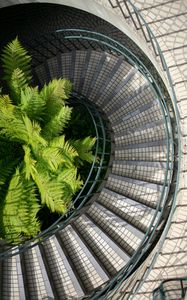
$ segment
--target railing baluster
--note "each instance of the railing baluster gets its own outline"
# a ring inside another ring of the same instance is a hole
[[[127,10],[129,16],[128,16],[132,21],[134,25],[134,26],[138,31],[140,29],[137,25],[133,17],[128,5],[129,2],[126,0],[124,0],[124,3]],[[120,9],[125,19],[126,18],[128,17],[126,16],[125,15],[123,9],[120,4],[119,1],[117,1],[118,5],[118,6]]]

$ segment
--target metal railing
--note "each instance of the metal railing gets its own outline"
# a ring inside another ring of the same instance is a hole
[[[87,177],[82,188],[70,204],[66,213],[62,215],[50,226],[44,230],[35,237],[21,244],[14,246],[1,242],[0,255],[0,260],[4,259],[25,251],[31,248],[40,243],[59,230],[63,228],[69,224],[70,220],[80,214],[80,209],[88,203],[92,196],[96,194],[100,184],[103,182],[105,174],[108,168],[108,163],[110,159],[110,152],[109,150],[111,142],[107,133],[107,128],[104,122],[101,114],[93,103],[89,102],[85,97],[74,92],[71,97],[74,104],[81,106],[86,109],[90,117],[90,123],[91,121],[95,132],[96,142],[94,152],[94,159],[92,163]]]
[[[183,277],[185,278],[173,278],[165,280],[160,284],[160,286],[153,291],[152,298],[154,300],[183,300],[187,292],[187,277]]]

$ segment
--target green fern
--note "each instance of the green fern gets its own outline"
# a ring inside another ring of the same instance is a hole
[[[71,168],[74,163],[75,158],[79,155],[78,154],[76,150],[69,142],[65,140],[65,135],[64,135],[57,137],[53,138],[50,142],[50,146],[51,148],[55,148],[59,150],[63,158],[63,164],[70,167]]]
[[[53,139],[51,138],[56,137],[63,132],[64,129],[71,117],[72,108],[71,108],[67,106],[63,106],[50,120],[44,127],[42,131],[42,135],[48,140]]]
[[[1,107],[0,108],[0,136],[5,137],[11,141],[22,142],[20,143],[28,142],[28,136],[22,117],[17,108],[13,105],[9,103],[3,103],[3,100],[7,100],[8,97],[1,97],[0,100]]]
[[[59,171],[58,179],[57,180],[62,183],[66,183],[71,188],[72,194],[73,195],[82,187],[83,183],[83,182],[78,174],[77,168],[73,166],[74,167],[68,168],[64,168]]]
[[[22,89],[26,88],[27,86],[27,80],[23,71],[18,68],[12,72],[12,74],[11,79],[9,83],[10,88],[11,92],[11,95],[14,100],[15,103],[19,105],[21,93]]]
[[[36,167],[37,172],[33,173],[33,179],[35,182],[38,188],[40,194],[41,200],[41,205],[45,205],[49,208],[51,212],[54,212],[65,213],[65,212],[67,208],[65,203],[63,200],[63,187],[61,183],[50,177],[49,173],[38,165]]]
[[[61,109],[65,104],[69,97],[72,89],[72,85],[70,81],[69,80],[61,79],[54,79],[48,83],[48,85],[45,84],[40,93],[41,98],[46,102],[46,113],[44,119],[45,123],[48,123],[52,118],[58,114]]]
[[[1,169],[0,176],[0,203],[2,202],[6,194],[8,185],[11,178],[15,171],[15,168],[19,161],[18,159],[12,159],[12,157],[13,156],[9,155],[0,160],[0,171]]]
[[[16,141],[21,143],[24,144],[24,143],[29,144],[33,146],[33,148],[39,143],[43,144],[44,146],[46,145],[46,141],[44,140],[40,134],[41,130],[39,123],[30,120],[28,116],[26,114],[22,114],[19,108],[15,106],[8,102],[9,97],[1,97],[0,100],[1,107],[0,108],[0,135],[5,137],[12,141]]]
[[[75,140],[70,140],[69,142],[77,152],[78,153],[77,160],[78,164],[83,165],[84,163],[84,161],[86,161],[90,163],[93,162],[94,158],[94,156],[92,153],[92,149],[96,141],[96,138],[90,137],[89,136],[83,139]]]
[[[31,121],[28,117],[27,115],[22,115],[22,118],[25,130],[26,130],[27,138],[27,139],[26,143],[32,146],[33,150],[37,151],[40,145],[47,146],[47,141],[41,136],[40,131],[41,133],[41,128],[39,123],[35,121]]]
[[[30,67],[31,60],[31,56],[29,56],[27,52],[22,46],[18,39],[19,38],[16,38],[11,42],[3,49],[3,53],[1,58],[3,65],[4,74],[4,78],[9,86],[10,86],[12,76],[13,72],[17,69],[20,69],[24,74],[27,84],[31,84],[31,65]]]
[[[24,155],[25,153],[24,158],[24,169],[25,177],[28,181],[29,180],[32,178],[33,174],[35,174],[36,170],[35,166],[37,161],[33,159],[30,147],[27,145],[23,145]]]
[[[39,94],[38,87],[33,88],[31,87],[25,87],[25,88],[21,90],[20,97],[20,106],[19,106],[22,112],[26,113],[27,115],[31,120],[42,121],[42,118],[45,112],[45,101]]]
[[[6,196],[4,200],[0,205],[0,235],[8,241],[16,243],[20,241],[20,235],[30,237],[34,236],[38,233],[40,229],[40,225],[36,217],[37,212],[40,208],[36,196],[36,191],[35,187],[33,183],[24,179],[24,174],[21,173],[20,168],[17,168],[15,173],[12,178],[9,185]]]

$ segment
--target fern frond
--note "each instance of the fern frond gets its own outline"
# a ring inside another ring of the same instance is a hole
[[[34,121],[31,121],[27,115],[23,115],[22,117],[23,121],[27,134],[27,144],[30,144],[35,150],[38,146],[38,144],[40,144],[44,146],[48,145],[47,144],[46,140],[40,135],[41,129],[41,128],[38,122]]]
[[[18,68],[14,69],[16,70],[13,70],[10,82],[9,83],[10,88],[11,92],[11,95],[14,100],[15,103],[18,104],[20,103],[21,90],[27,87],[27,80],[23,71]]]
[[[92,153],[92,149],[96,141],[96,138],[94,138],[87,136],[89,137],[87,137],[83,139],[75,140],[71,140],[69,141],[70,145],[72,145],[76,150],[78,154],[78,163],[81,164],[82,164],[82,161],[86,161],[90,163],[92,163],[94,159],[94,155]]]
[[[42,135],[48,140],[49,140],[54,137],[59,136],[60,132],[61,134],[63,130],[68,123],[71,117],[72,108],[71,108],[67,106],[63,106],[56,115],[54,115],[51,119],[44,127],[42,131]]]
[[[78,154],[76,150],[69,142],[65,140],[65,136],[63,134],[62,136],[56,137],[52,140],[51,140],[49,145],[53,148],[57,148],[60,152],[63,158],[63,162],[68,165],[71,166],[73,164],[74,160],[74,159]]]
[[[46,166],[49,168],[47,169],[53,172],[56,172],[61,164],[65,161],[63,157],[58,148],[50,147],[46,147],[42,149],[41,154],[42,159],[46,162]]]
[[[24,116],[21,112],[17,107],[13,105],[8,103],[8,99],[9,98],[5,97],[4,98],[0,97],[0,103],[3,103],[0,108],[0,135],[3,136],[7,137],[10,141],[14,141],[18,142],[32,145],[35,149],[38,144],[42,144],[44,147],[48,144],[40,134],[41,130],[39,123],[30,120],[26,114]]]
[[[46,205],[51,211],[52,212],[65,213],[67,208],[64,200],[63,199],[63,187],[61,183],[56,181],[55,179],[51,179],[48,173],[44,171],[43,173],[40,169],[40,171],[39,172],[37,168],[37,172],[34,175],[34,180],[38,188],[40,195],[41,199],[41,203],[42,205]]]
[[[53,80],[43,87],[40,93],[40,96],[45,100],[46,104],[46,108],[45,121],[46,123],[50,121],[53,117],[53,116],[57,115],[62,106],[64,106],[66,101],[69,97],[72,89],[72,85],[70,81],[65,79],[53,79]]]
[[[28,55],[28,53],[22,46],[17,37],[13,41],[6,45],[4,49],[3,48],[3,53],[1,57],[2,63],[3,63],[4,77],[8,85],[11,80],[12,74],[14,70],[18,68],[24,73],[26,81],[29,84],[31,80],[31,65],[30,67],[31,60],[31,56]]]
[[[24,153],[25,151],[24,160],[25,164],[24,168],[25,178],[29,181],[32,176],[32,174],[36,172],[36,170],[35,166],[37,161],[33,159],[31,154],[31,150],[28,145],[23,145]]]
[[[40,230],[40,225],[36,217],[37,213],[40,208],[35,193],[35,188],[34,184],[30,181],[25,180],[23,175],[18,168],[12,178],[8,189],[7,194],[4,200],[1,204],[0,215],[0,224],[1,222],[0,231],[0,235],[8,241],[16,243],[21,241],[21,236],[30,237],[36,235]]]
[[[8,185],[12,175],[15,173],[15,168],[18,163],[18,160],[13,158],[12,156],[7,156],[0,160],[0,196],[0,203],[2,202],[6,194]]]
[[[28,136],[22,117],[19,112],[17,108],[14,105],[6,103],[2,104],[3,99],[4,98],[0,98],[1,107],[0,108],[0,135],[5,137],[11,141],[22,142],[20,143],[26,142],[27,144],[28,140]]]
[[[9,96],[10,95],[1,95],[0,98],[0,109],[5,108],[13,107],[12,108],[13,110],[14,106],[12,104],[12,102]]]
[[[21,98],[20,96],[21,101],[20,106],[21,111],[25,112],[30,119],[32,120],[41,121],[44,114],[45,108],[45,101],[39,94],[38,87],[33,88],[31,87],[25,87],[24,91],[22,88],[21,93]]]
[[[77,173],[77,168],[75,167],[72,167],[68,168],[62,168],[59,173],[58,178],[57,177],[58,182],[65,183],[68,185],[69,185],[69,190],[70,188],[73,196],[82,186],[83,184],[83,182],[80,178]]]

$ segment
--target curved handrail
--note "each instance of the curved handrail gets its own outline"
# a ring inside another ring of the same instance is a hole
[[[167,283],[176,282],[180,284],[179,286],[174,289],[169,288],[169,297],[171,297],[171,293],[173,292],[180,291],[181,293],[180,297],[184,297],[187,292],[187,277],[180,277],[176,278],[170,278],[162,281],[160,285],[155,289],[154,289],[152,294],[153,300],[158,300],[160,299],[165,300],[169,299],[167,296],[168,289],[165,288],[165,286]],[[176,296],[176,294],[173,295]],[[185,283],[185,288],[184,286]]]

